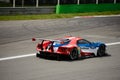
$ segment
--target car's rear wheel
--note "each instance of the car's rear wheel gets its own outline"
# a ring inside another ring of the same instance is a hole
[[[98,50],[97,52],[97,56],[101,57],[105,55],[106,50],[106,46],[105,45],[101,45]]]
[[[70,59],[73,60],[80,58],[79,57],[77,48],[73,48],[70,52]]]

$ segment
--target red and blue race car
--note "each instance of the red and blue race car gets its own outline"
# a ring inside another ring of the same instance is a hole
[[[44,56],[51,56],[55,55],[54,56],[56,55],[58,60],[59,58],[60,60],[61,56],[67,56],[72,60],[79,59],[77,58],[84,57],[89,57],[100,56],[104,56],[106,53],[106,47],[105,43],[99,42],[91,42],[87,40],[80,37],[65,36],[67,37],[52,40],[50,39],[33,38],[32,41],[40,40],[39,41],[39,43],[37,45],[36,50],[39,52],[37,53],[36,54],[37,57]]]

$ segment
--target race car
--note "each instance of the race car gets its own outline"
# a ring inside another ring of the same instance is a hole
[[[106,47],[105,43],[99,42],[91,42],[87,40],[80,37],[66,36],[67,37],[56,39],[48,39],[36,38],[32,38],[32,42],[33,41],[39,40],[39,42],[36,47],[36,49],[38,52],[37,54],[36,52],[36,57],[45,56],[43,57],[50,56],[57,56],[58,61],[61,57],[62,56],[68,56],[71,60],[75,60],[83,57],[89,57],[100,56],[100,57],[105,55],[106,53]]]

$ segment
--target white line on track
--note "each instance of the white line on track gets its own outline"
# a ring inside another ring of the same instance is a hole
[[[115,45],[120,44],[120,42],[116,42],[112,43],[106,43],[107,46]]]
[[[14,59],[27,57],[34,56],[37,54],[33,53],[32,54],[28,54],[24,55],[14,56],[10,57],[0,58],[0,61],[9,60]]]
[[[100,17],[119,17],[120,15],[120,14],[116,15],[104,15],[92,16],[76,16],[73,18],[87,18]]]
[[[10,60],[15,59],[28,57],[37,55],[34,53],[30,53],[32,54],[21,55],[8,57],[2,58],[0,58],[0,61]],[[116,42],[112,43],[106,43],[107,46],[115,45],[120,44],[120,42]]]

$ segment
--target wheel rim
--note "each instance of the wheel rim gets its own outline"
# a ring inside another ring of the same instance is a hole
[[[70,58],[73,60],[78,58],[78,53],[77,49],[73,49],[70,53]]]

